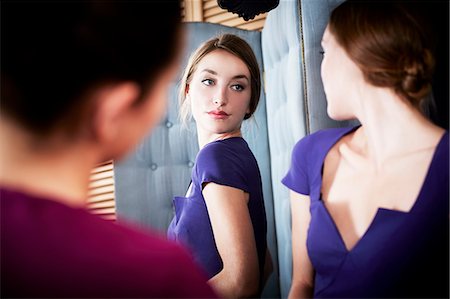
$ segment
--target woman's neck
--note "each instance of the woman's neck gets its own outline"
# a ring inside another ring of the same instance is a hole
[[[87,196],[90,172],[95,163],[94,153],[90,152],[86,146],[76,144],[55,146],[51,147],[42,145],[37,145],[31,141],[34,139],[21,130],[2,121],[0,128],[0,186],[47,197],[70,206],[79,207],[85,205],[85,201]]]
[[[233,137],[242,137],[242,134],[240,129],[235,130],[237,131],[222,133],[216,134],[208,133],[203,130],[197,126],[197,130],[199,147],[200,149],[204,147],[206,144],[219,140],[221,140]]]
[[[438,127],[426,118],[413,106],[385,88],[374,88],[369,92],[364,94],[364,98],[361,98],[357,116],[362,125],[361,129],[357,130],[352,140],[359,150],[361,154],[373,162],[375,167],[380,167],[386,161],[399,156],[431,147],[436,145],[442,135],[444,130]]]

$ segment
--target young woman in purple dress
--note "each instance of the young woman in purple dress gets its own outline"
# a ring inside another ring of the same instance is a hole
[[[201,45],[191,57],[186,68],[181,84],[180,96],[181,114],[185,119],[191,113],[196,123],[200,151],[197,156],[192,173],[192,181],[185,197],[175,197],[174,202],[176,214],[168,230],[169,238],[177,240],[189,248],[198,264],[202,266],[209,276],[211,285],[224,297],[249,297],[258,295],[263,287],[264,279],[264,268],[271,266],[266,244],[266,236],[267,228],[260,173],[257,162],[241,133],[241,125],[244,120],[250,118],[255,111],[259,100],[261,85],[259,67],[253,52],[249,45],[242,39],[234,35],[226,34],[210,40]]]
[[[289,298],[320,297],[448,297],[448,229],[449,221],[448,132],[434,124],[423,115],[420,109],[430,92],[434,61],[428,35],[413,8],[387,1],[347,1],[334,10],[322,39],[323,55],[321,73],[328,104],[328,115],[335,120],[358,119],[361,125],[353,128],[328,129],[311,134],[298,142],[293,151],[291,167],[283,182],[291,191],[293,264],[293,278]]]

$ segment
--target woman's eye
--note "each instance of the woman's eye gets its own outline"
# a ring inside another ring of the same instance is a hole
[[[243,86],[239,84],[235,84],[234,86],[233,84],[231,88],[236,91],[240,91],[244,90],[244,87]]]
[[[205,79],[201,81],[202,83],[208,86],[213,85],[214,83],[214,81],[210,79]]]
[[[325,53],[325,51],[321,50],[320,50],[319,52],[323,57]]]

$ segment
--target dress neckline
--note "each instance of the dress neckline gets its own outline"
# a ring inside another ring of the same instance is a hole
[[[424,188],[428,183],[431,171],[436,161],[436,157],[442,145],[445,138],[448,134],[446,130],[441,137],[434,150],[432,158],[426,173],[425,178],[415,201],[410,210],[406,212],[398,210],[378,207],[376,212],[369,225],[365,231],[352,247],[348,248],[333,218],[323,200],[321,189],[322,191],[323,175],[322,170],[324,166],[325,159],[328,154],[335,144],[347,135],[356,131],[361,125],[348,128],[348,130],[344,130],[328,147],[322,158],[321,165],[319,191],[320,189],[319,200],[320,205],[324,210],[327,216],[332,224],[340,242],[340,243],[347,254],[354,252],[367,237],[368,234],[373,230],[373,226],[376,224],[379,217],[384,214],[396,215],[400,217],[405,216],[415,211],[417,207],[420,203],[423,196]]]

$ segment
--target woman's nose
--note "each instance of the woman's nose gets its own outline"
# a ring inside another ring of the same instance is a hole
[[[214,105],[218,106],[222,106],[224,102],[221,97],[217,97],[213,98],[213,101]]]
[[[226,87],[220,86],[216,86],[219,87],[214,94],[214,96],[212,100],[215,106],[222,106],[226,104],[227,100],[226,89]]]

